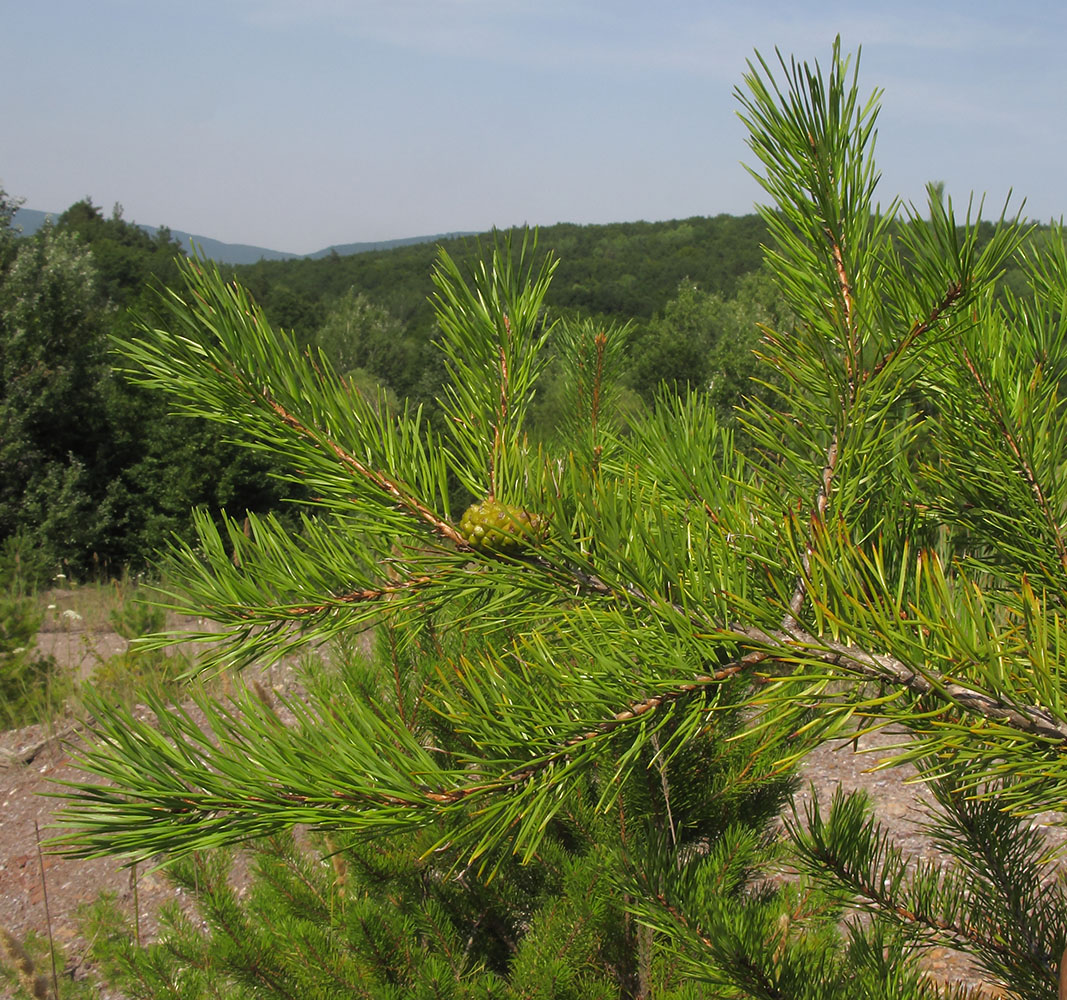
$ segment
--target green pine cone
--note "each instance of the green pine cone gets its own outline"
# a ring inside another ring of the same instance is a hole
[[[519,507],[490,500],[486,500],[472,505],[464,512],[459,525],[461,534],[471,546],[482,551],[506,554],[514,553],[535,542],[542,529],[542,518]]]

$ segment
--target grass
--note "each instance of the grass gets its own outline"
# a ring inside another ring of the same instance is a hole
[[[161,613],[150,609],[138,612],[137,608],[145,608],[144,602],[152,595],[151,581],[141,573],[135,575],[126,570],[120,577],[101,581],[81,583],[61,573],[55,575],[47,588],[38,591],[36,598],[42,610],[48,612],[55,627],[62,629],[66,620],[72,630],[94,632],[114,630],[129,638],[127,633],[115,627],[116,622],[133,624],[137,619],[158,628],[163,624]],[[136,618],[140,614],[154,615],[158,618]],[[140,634],[153,629],[145,628]]]

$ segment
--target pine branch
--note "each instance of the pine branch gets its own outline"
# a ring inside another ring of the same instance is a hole
[[[868,372],[864,372],[864,381],[875,379],[897,362],[939,324],[958,301],[963,297],[965,289],[962,281],[953,281],[949,285],[940,301],[932,308],[925,319],[916,321],[896,345],[873,365]]]
[[[1004,441],[1019,464],[1020,470],[1031,491],[1053,539],[1062,569],[1067,572],[1067,541],[1031,462],[1025,453],[1023,445],[1011,427],[987,382],[979,371],[967,348],[960,348],[959,352],[963,362],[982,395]]]
[[[466,550],[470,548],[466,540],[451,523],[442,519],[408,491],[404,490],[396,480],[362,462],[321,430],[311,428],[271,397],[269,390],[264,389],[262,397],[270,408],[276,413],[283,424],[317,447],[325,446],[346,467],[392,498],[399,506],[413,514],[432,528],[434,532],[450,541],[459,549]]]
[[[362,603],[375,603],[396,595],[404,594],[434,586],[448,586],[448,572],[446,571],[435,577],[423,575],[410,577],[400,582],[375,588],[364,588],[334,595],[329,604],[279,606],[279,612],[287,617],[315,616],[334,609],[339,605]]]
[[[778,989],[768,972],[743,951],[731,948],[728,960],[732,983],[742,986],[750,996],[766,1000],[788,1000],[789,995]],[[723,961],[723,953],[727,950],[719,937],[713,937],[692,920],[662,893],[656,893],[653,898],[674,921],[714,956],[718,963]]]
[[[1018,732],[1049,743],[1052,751],[1067,741],[1067,722],[1060,720],[1039,705],[1017,706],[984,691],[959,684],[888,655],[873,653],[863,649],[812,635],[797,627],[787,631],[771,632],[735,624],[733,634],[763,648],[762,660],[756,658],[758,650],[750,654],[752,664],[767,660],[801,663],[817,663],[842,669],[846,673],[872,680],[887,681],[923,697],[932,697],[983,718],[1000,722]]]
[[[824,523],[839,453],[839,439],[835,433],[828,449],[825,462],[820,475],[820,484],[812,517],[814,523]],[[783,619],[782,627],[788,629],[796,622],[804,605],[811,568],[814,540],[812,535],[807,542],[801,562],[801,569],[788,605],[789,609],[788,615]]]
[[[764,663],[821,663],[867,679],[892,683],[921,697],[933,697],[980,717],[999,722],[1021,733],[1051,743],[1050,749],[1067,742],[1067,720],[1059,719],[1039,705],[1017,705],[982,690],[964,685],[895,657],[817,636],[803,629],[795,619],[792,605],[781,630],[766,630],[736,622],[724,627],[692,615],[686,608],[673,603],[671,611],[690,621],[694,628],[704,633],[711,631],[724,639],[731,638],[749,644],[750,651],[709,676],[695,679],[697,685],[717,683]],[[636,601],[651,608],[664,606],[662,601],[654,601],[638,588],[627,585],[620,594],[597,576],[572,568],[576,582],[593,593],[627,601]],[[636,706],[641,713],[661,703],[653,699]],[[796,601],[798,590],[803,600],[804,589],[799,581],[791,601]],[[826,476],[833,476],[829,464]]]

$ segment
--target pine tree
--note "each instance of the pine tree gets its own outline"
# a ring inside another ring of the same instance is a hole
[[[168,865],[166,875],[194,906],[192,910],[168,906],[157,941],[141,944],[114,900],[93,907],[83,931],[108,987],[136,997],[367,997],[548,997],[599,998],[652,995],[682,1000],[698,995],[665,940],[633,920],[618,889],[624,875],[625,848],[640,842],[641,828],[627,830],[623,805],[606,814],[595,809],[591,794],[573,798],[545,832],[534,857],[524,864],[506,852],[493,856],[494,878],[486,879],[441,837],[448,831],[439,823],[380,839],[349,838],[340,830],[296,842],[290,834],[267,837],[252,846],[244,890],[230,876],[231,852],[195,853]],[[470,651],[470,639],[458,630],[430,628],[425,621],[416,634],[378,627],[375,655],[369,662],[352,650],[339,651],[308,673],[308,703],[322,705],[368,700],[381,707],[390,702],[390,688],[408,723],[425,740],[440,743],[458,738],[451,726],[440,724],[423,696],[437,670]],[[723,796],[672,803],[675,830],[700,823],[704,837],[714,838],[716,830],[747,824],[755,836],[780,805],[789,780],[778,779],[758,803],[748,802],[743,819]],[[643,806],[661,789],[661,775],[656,772]],[[261,688],[252,692],[261,703],[274,697]],[[734,806],[751,797],[735,796]]]
[[[231,425],[317,498],[320,514],[293,533],[267,517],[223,530],[201,517],[199,544],[171,552],[176,605],[220,623],[209,662],[257,663],[388,620],[400,635],[429,612],[472,638],[471,654],[446,659],[420,696],[451,738],[430,742],[396,696],[294,704],[288,726],[250,697],[234,708],[203,702],[208,732],[160,704],[154,726],[98,705],[99,742],[84,763],[99,778],[68,790],[74,852],[183,855],[307,824],[356,839],[440,827],[437,845],[487,875],[511,855],[530,863],[585,796],[600,815],[626,814],[617,887],[629,913],[684,962],[698,995],[780,998],[951,996],[917,968],[917,947],[933,940],[972,952],[1014,997],[1055,997],[1064,938],[1062,889],[1024,815],[1062,807],[1067,715],[1062,696],[1067,560],[1064,406],[1058,395],[1067,371],[1067,249],[1060,233],[1037,252],[1016,219],[983,226],[970,205],[962,223],[936,189],[925,207],[875,203],[874,140],[879,94],[861,99],[856,66],[835,45],[829,67],[756,59],[738,96],[758,179],[768,194],[769,263],[796,323],[766,332],[760,351],[776,401],[755,394],[739,417],[755,453],[738,453],[705,396],[667,397],[623,436],[599,402],[612,381],[613,331],[572,338],[575,406],[588,420],[564,450],[532,449],[522,433],[551,327],[541,303],[555,264],[522,247],[498,246],[468,277],[442,255],[435,299],[448,378],[439,433],[414,410],[389,414],[271,329],[245,293],[198,262],[187,268],[188,291],[170,297],[170,322],[124,347],[135,377],[170,394],[182,411]],[[800,881],[767,880],[781,856],[766,836],[759,801],[778,806],[776,779],[817,740],[889,723],[907,734],[896,754],[937,782],[939,837],[956,862],[939,872],[901,860],[854,799],[794,826]],[[722,803],[718,829],[675,821],[686,802]],[[997,277],[1017,251],[1031,282],[1026,297],[997,287]],[[859,906],[874,919],[837,922]]]

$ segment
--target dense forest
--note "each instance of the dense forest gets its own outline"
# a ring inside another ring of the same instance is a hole
[[[109,219],[87,200],[76,204],[31,237],[20,237],[16,225],[17,203],[0,191],[0,537],[6,549],[5,565],[17,562],[23,584],[33,586],[62,568],[79,576],[102,575],[144,563],[172,533],[187,531],[192,506],[262,509],[279,501],[263,465],[225,443],[221,432],[204,423],[191,430],[174,426],[163,403],[134,387],[112,371],[109,338],[131,332],[136,316],[149,314],[158,289],[175,280],[177,247],[164,229],[154,239],[116,213]]]
[[[171,535],[188,533],[192,508],[260,512],[282,508],[283,489],[264,462],[227,442],[225,430],[202,420],[191,430],[176,424],[162,402],[131,385],[112,368],[108,342],[152,323],[162,290],[175,283],[181,248],[165,228],[152,236],[123,218],[120,206],[108,216],[89,200],[80,201],[31,237],[19,235],[16,200],[3,193],[0,214],[0,537],[27,579],[44,579],[61,566],[78,575],[102,575],[146,564]],[[778,319],[781,305],[759,270],[765,225],[756,215],[591,226],[557,225],[537,232],[538,252],[561,260],[546,307],[553,315],[585,316],[595,323],[627,326],[628,390],[618,405],[633,411],[649,403],[662,384],[677,388],[690,384],[715,392],[727,417],[745,387],[758,323]],[[417,245],[354,255],[260,263],[232,269],[277,327],[292,330],[303,345],[324,354],[363,391],[380,392],[395,406],[405,399],[424,407],[433,421],[444,374],[429,281],[438,246]],[[561,373],[550,365],[531,423],[535,433],[550,435],[556,423]],[[478,258],[488,242],[507,233],[447,241],[444,248],[465,268]]]
[[[671,299],[680,280],[689,279],[708,291],[729,295],[739,277],[759,268],[767,229],[758,216],[721,216],[655,223],[641,222],[582,226],[563,223],[538,230],[539,246],[565,262],[550,292],[548,305],[555,309],[578,310],[591,315],[649,319]],[[484,237],[415,245],[382,252],[286,261],[266,261],[234,269],[241,280],[279,323],[302,331],[312,329],[322,322],[322,307],[355,286],[406,323],[421,327],[432,325],[434,315],[426,302],[432,290],[430,275],[439,245],[461,263],[478,258],[485,241]]]
[[[88,199],[78,202],[32,236],[19,235],[16,200],[0,190],[0,540],[18,556],[24,577],[42,579],[62,566],[78,575],[103,575],[146,564],[171,536],[188,534],[192,508],[258,512],[289,509],[282,497],[299,503],[303,497],[275,481],[266,462],[227,441],[227,429],[207,423],[178,428],[160,400],[139,390],[112,369],[108,343],[152,324],[162,290],[176,283],[181,248],[164,227],[153,236],[123,218],[120,205],[108,217]],[[745,393],[768,397],[774,388],[752,381],[761,326],[789,327],[789,308],[761,264],[768,226],[761,216],[719,216],[670,221],[548,226],[535,233],[537,252],[560,261],[544,305],[548,315],[624,328],[625,384],[617,403],[625,417],[651,405],[659,391],[692,387],[709,394],[726,425]],[[372,252],[259,263],[226,270],[250,292],[275,327],[291,331],[304,348],[320,352],[362,391],[379,394],[394,407],[408,400],[436,420],[445,370],[432,298],[432,264],[441,249],[468,270],[494,241],[521,235],[506,231]],[[555,361],[558,351],[548,340],[548,369],[532,407],[530,433],[548,439],[560,423],[560,393],[566,374]]]

